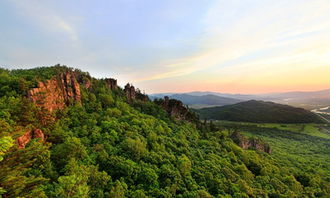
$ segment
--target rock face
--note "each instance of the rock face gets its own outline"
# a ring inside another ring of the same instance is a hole
[[[247,138],[247,137],[243,135],[238,132],[233,132],[231,136],[231,137],[235,143],[239,145],[241,148],[246,149],[256,149],[256,150],[265,152],[271,154],[272,152],[272,151],[269,145],[266,143],[258,139],[254,138]]]
[[[124,89],[125,94],[128,102],[131,103],[135,100],[148,101],[149,101],[149,97],[146,94],[142,93],[141,92],[139,89],[134,89],[136,88],[132,85],[128,83],[127,83]]]
[[[182,120],[190,120],[190,113],[188,107],[184,105],[181,101],[174,99],[169,99],[169,97],[165,95],[164,100],[161,100],[159,105],[161,105],[165,110],[168,114],[177,119]]]
[[[33,129],[35,130],[30,130],[28,131],[23,135],[18,138],[17,139],[17,143],[19,148],[25,148],[26,144],[30,142],[32,140],[30,139],[35,139],[39,138],[41,142],[44,142],[45,140],[45,136],[43,132],[41,131],[43,130],[37,129]]]
[[[135,101],[136,96],[135,87],[132,85],[128,83],[127,83],[124,89],[124,91],[126,95],[126,97],[128,101],[129,102],[131,103],[134,99]]]
[[[112,78],[106,78],[105,81],[108,88],[112,90],[117,90],[118,89],[117,80]]]
[[[81,99],[80,86],[73,72],[66,72],[54,77],[46,82],[39,82],[38,87],[32,89],[28,91],[28,98],[32,100],[36,105],[50,112],[50,113],[56,110],[61,109],[68,105],[76,102],[80,103]]]

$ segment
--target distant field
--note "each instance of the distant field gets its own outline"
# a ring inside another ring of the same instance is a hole
[[[283,166],[287,166],[296,167],[312,174],[316,172],[323,175],[328,179],[330,179],[330,125],[323,124],[266,124],[220,121],[214,122],[218,126],[238,130],[247,136],[252,137],[258,137],[269,143],[273,151],[272,156]]]
[[[254,126],[258,128],[271,128],[286,131],[301,133],[306,134],[312,136],[324,138],[330,140],[330,124],[288,124],[268,123],[256,123],[242,122],[222,121],[216,121],[217,125],[226,125],[231,126],[229,125],[248,126]]]
[[[296,132],[306,134],[312,136],[319,137],[323,138],[330,139],[330,134],[325,131],[327,131],[326,129],[327,125],[313,124],[258,124],[258,127],[271,128],[275,128],[280,130],[287,131]]]

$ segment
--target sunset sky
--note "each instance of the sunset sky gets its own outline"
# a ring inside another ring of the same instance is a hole
[[[121,85],[129,81],[148,93],[170,92],[213,91],[231,93],[253,93],[320,90],[330,88],[330,0],[178,0],[99,0],[95,1],[83,0],[0,0],[0,66],[11,69],[54,65],[58,63],[88,71],[95,77],[116,77]]]

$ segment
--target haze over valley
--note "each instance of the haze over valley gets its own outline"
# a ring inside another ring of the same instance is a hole
[[[230,94],[215,92],[196,91],[192,92],[182,93],[166,93],[150,94],[151,98],[163,97],[167,95],[169,97],[181,100],[186,104],[194,108],[206,107],[213,106],[219,106],[237,103],[240,101],[255,100],[271,101],[273,102],[295,106],[305,108],[311,110],[311,109],[322,108],[326,107],[330,105],[330,88],[325,90],[306,92],[301,91],[289,92],[272,93],[258,94]]]

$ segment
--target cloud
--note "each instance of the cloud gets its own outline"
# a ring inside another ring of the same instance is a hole
[[[73,25],[64,17],[66,16],[61,16],[57,10],[46,2],[45,1],[27,0],[14,0],[11,1],[16,8],[17,12],[29,19],[38,24],[38,26],[47,31],[50,31],[54,33],[65,33],[69,39],[73,42],[77,42],[79,38],[77,32]]]
[[[298,60],[302,62],[306,60],[314,60],[314,63],[321,64],[317,59],[330,64],[329,60],[325,60],[324,54],[328,53],[327,48],[329,41],[328,37],[330,29],[330,9],[328,1],[315,1],[244,1],[235,1],[231,2],[227,1],[219,1],[209,9],[203,20],[205,24],[203,37],[196,41],[201,43],[199,47],[201,50],[196,54],[171,61],[171,63],[159,63],[156,67],[146,74],[139,73],[139,81],[147,81],[187,75],[197,72],[202,72],[208,70],[216,71],[220,76],[224,69],[227,71],[232,71],[232,75],[239,69],[256,71],[261,68],[269,71],[288,66],[287,62]],[[322,54],[313,52],[316,50],[327,50]]]
[[[234,0],[230,1],[220,0],[208,1],[207,4],[197,1],[191,4],[191,8],[182,8],[186,3],[177,4],[175,0],[171,3],[153,4],[137,2],[132,7],[139,5],[142,9],[129,9],[123,12],[128,4],[116,5],[115,1],[99,2],[85,2],[80,5],[63,1],[13,0],[9,4],[14,5],[15,12],[9,11],[9,22],[3,26],[18,28],[7,28],[10,36],[10,31],[20,30],[20,35],[13,35],[8,42],[4,42],[2,53],[2,61],[9,65],[27,65],[31,66],[61,63],[79,67],[98,77],[113,76],[135,83],[157,87],[169,82],[178,80],[187,82],[187,87],[194,83],[199,84],[206,83],[207,86],[219,87],[224,83],[233,83],[250,82],[252,78],[259,79],[264,85],[267,77],[269,82],[286,73],[310,74],[315,76],[318,72],[310,72],[315,68],[324,68],[330,64],[329,56],[330,36],[330,8],[328,0],[293,0],[289,1],[279,0]]]

